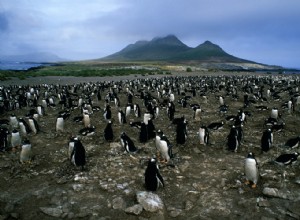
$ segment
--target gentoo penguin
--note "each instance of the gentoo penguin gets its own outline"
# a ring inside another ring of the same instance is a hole
[[[104,130],[104,139],[107,141],[113,141],[114,136],[112,128],[112,122],[110,121],[109,120]]]
[[[133,153],[137,152],[137,148],[135,146],[134,142],[129,138],[125,132],[122,132],[122,133],[120,137],[120,141],[122,146],[125,150],[125,151],[129,153]]]
[[[120,124],[126,124],[127,123],[126,119],[126,115],[124,113],[121,109],[119,109],[118,114],[118,119]]]
[[[85,128],[92,126],[91,125],[90,117],[88,113],[84,113],[83,116],[83,123]]]
[[[290,148],[294,149],[292,148],[297,148],[299,145],[300,140],[300,136],[292,138],[290,138],[290,139],[286,141],[285,146],[286,147]]]
[[[14,148],[21,146],[21,138],[20,134],[18,130],[14,129],[11,133],[11,147]]]
[[[151,119],[151,114],[149,112],[145,112],[144,115],[143,122],[147,125],[149,120]]]
[[[261,139],[261,148],[263,152],[265,152],[269,151],[270,147],[272,146],[273,140],[273,134],[271,130],[272,129],[266,129],[268,130],[264,131]]]
[[[170,102],[174,102],[175,101],[175,97],[173,93],[172,92],[169,96],[169,98]]]
[[[56,132],[63,132],[64,130],[64,118],[62,116],[58,116],[56,120]]]
[[[131,111],[131,105],[132,104],[128,103],[125,109],[125,113],[126,117],[130,115]]]
[[[71,136],[69,141],[68,144],[68,159],[71,160],[72,160],[72,155],[74,148],[76,139],[77,140],[78,140],[77,137]]]
[[[18,120],[15,114],[11,114],[9,118],[9,122],[12,129],[16,129],[20,127],[19,126]]]
[[[143,121],[141,124],[139,135],[139,141],[142,143],[146,143],[148,140],[148,131],[147,126]]]
[[[32,147],[30,142],[27,138],[26,140],[24,140],[20,154],[20,161],[21,163],[30,162],[32,158]]]
[[[155,139],[156,147],[158,151],[158,158],[160,158],[161,162],[168,163],[170,160],[172,156],[173,158],[172,151],[172,146],[170,142],[167,138],[163,133],[163,132],[159,130],[156,135]]]
[[[177,125],[176,130],[176,143],[181,145],[185,144],[187,137],[187,123],[184,117],[183,116]]]
[[[79,139],[75,140],[74,141],[74,146],[73,151],[71,155],[71,162],[76,166],[80,166],[83,171],[84,167],[85,163],[86,165],[86,152],[84,147]]]
[[[225,103],[224,102],[224,100],[223,96],[219,96],[219,103],[222,107]]]
[[[252,188],[256,188],[257,183],[258,181],[259,175],[258,164],[253,153],[251,152],[250,152],[245,160],[244,169],[245,169],[246,183],[248,186],[250,183]]]
[[[169,120],[172,121],[174,119],[175,111],[175,106],[173,102],[169,102],[168,105],[167,113],[168,113]]]
[[[91,127],[86,127],[79,130],[79,133],[84,136],[90,136],[94,134],[96,129],[95,126],[89,126]]]
[[[194,112],[194,117],[195,121],[200,121],[201,119],[201,108],[199,107],[195,107],[193,108]]]
[[[151,118],[149,121],[148,119],[148,124],[145,126],[147,126],[148,138],[148,139],[152,139],[155,138],[155,129],[156,131],[154,124],[153,125],[153,121]]]
[[[31,131],[31,129],[27,122],[22,118],[19,118],[19,122],[20,132],[22,136],[27,136]]]
[[[208,145],[209,141],[209,132],[207,127],[205,126],[201,126],[199,129],[199,134],[200,144],[207,145]]]
[[[139,117],[137,118],[141,117],[141,112],[140,108],[138,104],[134,104],[134,113],[135,117]]]
[[[38,105],[37,107],[37,111],[39,115],[39,116],[43,116],[45,113],[44,107],[42,105]]]
[[[274,108],[272,108],[270,117],[276,119],[278,119],[278,110],[275,106]]]
[[[9,146],[8,142],[8,138],[9,130],[6,128],[2,127],[1,129],[0,127],[0,151],[5,151],[7,150]]]
[[[283,154],[276,158],[274,162],[281,165],[289,165],[295,162],[296,160],[297,162],[297,158],[299,155],[296,151],[295,153],[289,154]]]
[[[103,115],[105,120],[111,120],[112,115],[111,110],[110,104],[109,106],[108,104],[105,108],[104,114]]]
[[[237,130],[235,126],[232,126],[232,127],[228,136],[227,137],[227,146],[229,151],[231,151],[236,152],[238,148],[239,145],[238,136]]]
[[[145,173],[145,186],[147,190],[151,191],[155,191],[158,189],[159,185],[162,185],[164,188],[164,181],[159,171],[158,165],[156,163],[156,159],[152,158],[148,161],[148,164]]]
[[[29,124],[29,125],[31,129],[34,134],[37,134],[40,130],[39,126],[36,120],[33,116],[30,116],[28,120]]]
[[[214,122],[210,124],[209,124],[207,128],[210,130],[219,130],[223,128],[224,122]]]

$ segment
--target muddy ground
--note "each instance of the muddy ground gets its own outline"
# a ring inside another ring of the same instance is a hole
[[[62,109],[56,98],[56,107],[47,107],[44,115],[39,117],[38,122],[42,131],[35,135],[30,134],[28,137],[32,145],[34,157],[30,164],[19,163],[20,148],[0,153],[1,192],[0,197],[0,219],[140,219],[284,219],[300,219],[300,175],[299,162],[285,167],[276,165],[271,162],[282,153],[299,151],[299,147],[293,150],[285,149],[284,144],[288,139],[299,135],[300,112],[298,105],[294,112],[289,112],[280,106],[290,98],[288,92],[280,92],[281,100],[276,100],[258,101],[250,105],[246,110],[252,113],[244,126],[244,138],[241,146],[236,153],[228,151],[226,147],[226,138],[229,133],[231,122],[224,120],[227,115],[235,115],[243,106],[243,92],[238,84],[239,98],[235,101],[223,90],[207,93],[207,104],[199,92],[187,102],[200,104],[202,110],[201,121],[195,121],[191,107],[183,108],[176,102],[181,96],[175,94],[176,117],[185,116],[188,121],[188,141],[183,145],[177,145],[175,138],[175,126],[169,121],[165,108],[160,108],[160,114],[154,121],[155,128],[163,131],[172,143],[176,154],[171,162],[174,166],[159,165],[166,186],[155,192],[164,203],[164,209],[158,212],[141,211],[137,215],[127,210],[137,204],[136,193],[140,191],[146,191],[144,185],[144,175],[147,160],[156,154],[154,138],[143,145],[138,138],[139,130],[127,124],[119,125],[117,118],[118,109],[112,102],[114,141],[110,143],[104,140],[103,133],[106,122],[102,116],[105,104],[104,97],[108,89],[102,92],[102,99],[98,100],[96,96],[92,96],[93,104],[102,108],[98,111],[94,111],[90,116],[96,129],[95,135],[83,136],[78,133],[84,124],[73,122],[73,118],[81,114],[80,108],[72,109],[70,118],[65,121],[65,128],[63,132],[55,132],[56,117]],[[261,153],[260,141],[264,128],[264,122],[273,107],[277,107],[282,115],[282,119],[286,124],[284,131],[278,133],[274,132],[274,145],[268,153]],[[71,135],[78,135],[86,149],[87,163],[83,171],[72,164],[68,158],[68,140]],[[255,153],[260,169],[260,177],[257,187],[253,189],[244,183],[244,160],[250,150]],[[62,78],[58,78],[34,78],[30,80],[0,82],[1,85],[17,84],[28,85],[50,83],[63,85],[67,84],[102,81],[101,78],[84,78]],[[200,126],[219,121],[226,122],[222,130],[210,132],[210,145],[200,145],[197,132]],[[139,149],[138,153],[130,155],[121,148],[119,134],[125,130]],[[9,115],[13,113],[20,117],[24,117],[32,107],[7,111],[1,115],[1,119],[9,119]],[[226,114],[219,114],[219,95],[223,95],[230,108]],[[127,102],[126,83],[123,83],[123,89],[118,94],[123,111]],[[141,99],[135,96],[133,101],[141,106],[144,114],[145,108]],[[267,188],[276,190],[277,194],[269,195],[263,190]],[[141,120],[132,114],[127,118],[127,122]],[[268,110],[260,111],[255,108],[260,105],[268,106]],[[152,89],[148,91],[156,98],[156,92]],[[133,76],[130,80],[135,80],[140,77]],[[40,95],[45,90],[41,86]]]

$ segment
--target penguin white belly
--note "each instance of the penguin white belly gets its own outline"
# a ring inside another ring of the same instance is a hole
[[[205,129],[201,128],[200,127],[199,132],[200,144],[205,144],[205,139],[204,141],[205,135]]]
[[[61,116],[61,118],[57,118],[56,125],[56,131],[60,131],[63,132],[64,130],[64,120]]]
[[[31,145],[29,144],[25,145],[23,145],[22,148],[20,155],[20,162],[23,163],[31,160],[32,153],[31,149]]]
[[[245,162],[245,171],[246,179],[253,182],[255,184],[257,184],[258,178],[258,171],[256,161],[253,159],[246,159]]]
[[[17,133],[12,133],[11,140],[11,145],[12,147],[16,147],[21,145],[21,138],[19,132],[15,132]]]
[[[163,159],[164,159],[168,162],[170,160],[170,156],[169,155],[167,142],[163,141],[161,141],[159,146],[159,150]]]

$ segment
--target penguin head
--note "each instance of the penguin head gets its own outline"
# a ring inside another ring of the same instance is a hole
[[[255,157],[254,153],[250,152],[249,151],[247,158],[251,158],[254,159]]]

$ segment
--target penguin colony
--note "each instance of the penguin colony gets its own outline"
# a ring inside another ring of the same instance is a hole
[[[112,142],[120,142],[119,152],[125,156],[134,154],[135,159],[144,151],[144,146],[149,145],[151,150],[147,152],[148,163],[145,167],[145,188],[154,192],[160,186],[165,186],[165,182],[159,169],[169,166],[176,167],[182,153],[189,148],[213,149],[221,154],[225,148],[231,154],[238,153],[244,155],[245,159],[244,164],[245,182],[255,189],[259,183],[259,165],[257,158],[272,151],[276,152],[277,156],[271,159],[277,164],[286,165],[291,165],[297,162],[300,138],[300,130],[295,130],[292,137],[286,136],[284,132],[290,126],[285,119],[293,118],[298,122],[296,116],[299,112],[300,96],[298,89],[300,84],[299,77],[288,75],[286,76],[201,76],[149,78],[129,80],[82,83],[70,85],[61,85],[45,84],[26,86],[0,86],[0,111],[1,115],[0,142],[0,150],[4,153],[11,150],[20,152],[20,163],[31,161],[34,151],[38,146],[34,141],[40,135],[53,132],[58,135],[67,137],[71,135],[65,146],[68,150],[68,158],[71,163],[83,170],[88,164],[88,152],[84,147],[90,139],[84,138],[91,135],[101,147],[108,146]],[[53,127],[42,128],[41,123],[53,124]],[[56,114],[54,121],[48,121],[48,115]],[[248,127],[250,123],[255,123],[256,127]],[[265,120],[255,121],[258,116]],[[252,141],[254,135],[259,141]],[[214,115],[208,120],[208,114]],[[216,106],[215,110],[210,108]]]

